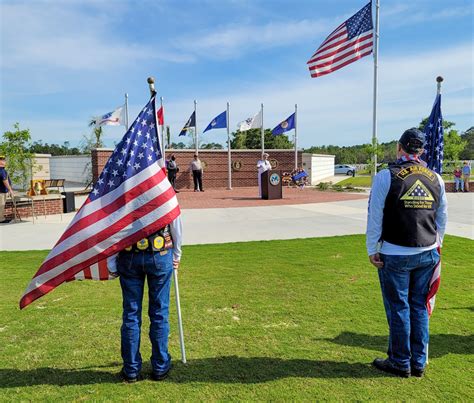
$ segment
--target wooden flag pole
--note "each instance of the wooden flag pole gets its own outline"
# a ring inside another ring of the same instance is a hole
[[[182,358],[182,361],[185,365],[186,361],[186,356],[185,349],[183,328],[181,312],[179,293],[178,276],[178,271],[173,268],[173,274],[175,290],[175,297],[177,313],[178,323],[180,346]],[[155,95],[156,91],[154,85],[155,81],[153,77],[148,77],[147,81],[149,85],[150,91],[151,96]],[[159,132],[157,131],[158,141],[160,142]],[[157,120],[157,116],[155,114],[155,121]]]

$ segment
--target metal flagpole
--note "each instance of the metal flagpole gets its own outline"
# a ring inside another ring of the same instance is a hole
[[[373,98],[373,129],[372,144],[374,148],[374,153],[373,157],[374,163],[374,168],[372,172],[373,177],[377,172],[377,95],[378,73],[378,62],[379,28],[379,10],[380,6],[379,4],[379,0],[376,0],[376,14],[375,25],[374,64],[374,75]]]
[[[228,101],[227,103],[226,119],[227,129],[228,153],[228,190],[232,190],[232,175],[231,156],[231,150],[230,129],[230,106]]]
[[[197,106],[197,102],[198,101],[194,100],[194,107],[195,125],[194,127],[195,131],[195,152],[197,155],[199,150],[198,139],[197,122],[197,116],[196,112]]]
[[[178,276],[177,270],[173,269],[173,273],[175,290],[175,297],[177,313],[179,334],[180,346],[182,357],[182,363],[186,363],[185,347],[184,342],[184,337],[182,321],[179,293]],[[154,86],[154,78],[150,76],[147,80],[150,90],[151,97],[152,96],[157,93]],[[158,142],[160,140],[158,135]],[[155,122],[157,117],[155,116]],[[158,130],[157,133],[158,134]]]
[[[264,140],[264,132],[263,115],[263,108],[264,106],[262,102],[261,107],[261,144],[262,156],[265,151]]]
[[[128,93],[125,93],[125,116],[126,122],[125,120],[126,130],[127,132],[129,128],[129,119],[128,102]]]
[[[163,119],[163,123],[164,124],[160,125],[159,121],[158,124],[160,127],[161,134],[162,148],[161,146],[162,150],[163,159],[165,160],[166,158],[166,151],[165,138],[164,127],[165,129],[164,122],[164,116],[163,101],[163,97],[160,97],[160,106],[162,113]]]
[[[298,161],[297,142],[297,104],[295,104],[295,109],[294,124],[295,126],[294,130],[294,134],[295,158],[295,169],[298,169]]]

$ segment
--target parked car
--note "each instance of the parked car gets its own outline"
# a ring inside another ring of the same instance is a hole
[[[335,174],[341,174],[350,175],[354,175],[356,170],[357,169],[353,166],[342,164],[338,164],[340,165],[335,165]]]

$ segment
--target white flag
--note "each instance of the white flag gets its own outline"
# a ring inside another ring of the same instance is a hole
[[[122,106],[117,108],[113,111],[101,116],[95,117],[94,119],[96,123],[96,127],[108,125],[113,126],[125,125],[125,110],[124,106]]]
[[[260,110],[254,117],[248,118],[246,120],[239,122],[237,126],[239,131],[244,131],[255,128],[261,128],[262,126],[262,111]]]

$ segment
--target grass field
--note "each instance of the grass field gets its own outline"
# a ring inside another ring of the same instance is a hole
[[[336,184],[343,186],[364,187],[371,187],[371,176],[358,176],[354,177],[350,177],[339,182]]]
[[[119,329],[121,322],[121,295],[118,281],[65,283],[23,311],[18,310],[18,301],[28,282],[47,252],[0,252],[0,293],[2,300],[0,311],[0,401],[157,400],[335,400],[471,400],[473,395],[474,342],[473,241],[455,237],[446,237],[443,253],[443,277],[435,311],[431,321],[430,363],[425,377],[404,379],[381,374],[369,365],[375,357],[382,357],[386,349],[387,329],[376,272],[368,263],[364,248],[364,236],[339,237],[285,241],[258,242],[185,247],[180,282],[188,361],[186,366],[180,362],[175,310],[172,303],[170,347],[174,360],[174,370],[166,381],[157,383],[147,379],[135,384],[122,384],[116,376],[121,367]],[[145,360],[151,355],[145,315],[142,342],[142,354]],[[145,374],[151,369],[146,362]]]

